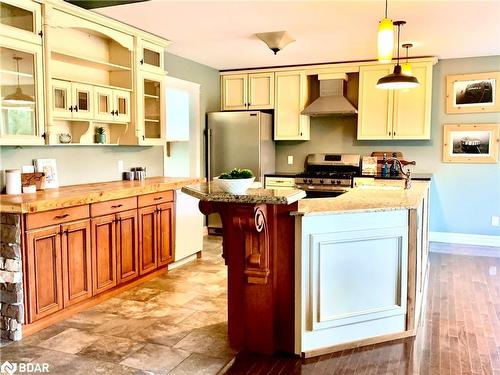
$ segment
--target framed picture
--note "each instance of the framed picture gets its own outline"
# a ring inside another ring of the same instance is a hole
[[[491,72],[487,73],[468,74],[458,75],[451,75],[447,76],[446,107],[447,114],[467,113],[500,112],[500,96],[498,90],[500,87],[500,72]]]
[[[443,149],[443,162],[458,163],[497,163],[498,159],[499,135],[499,124],[444,124]]]
[[[45,185],[42,187],[43,189],[58,188],[59,186],[57,171],[56,160],[54,159],[35,159],[34,162],[36,171],[45,173]]]

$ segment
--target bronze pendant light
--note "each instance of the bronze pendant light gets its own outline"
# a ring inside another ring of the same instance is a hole
[[[404,89],[418,87],[420,84],[414,76],[403,74],[401,65],[399,64],[400,56],[399,52],[400,40],[400,29],[402,25],[406,24],[406,21],[395,21],[394,23],[398,28],[397,51],[397,63],[392,73],[383,77],[378,80],[376,87],[382,89]]]

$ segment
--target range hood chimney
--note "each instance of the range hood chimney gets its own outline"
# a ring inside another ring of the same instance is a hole
[[[339,74],[322,74],[318,75],[319,85],[319,97],[304,109],[301,113],[303,115],[315,116],[338,115],[353,115],[357,114],[357,110],[348,99],[344,96],[347,79],[347,75],[343,73]]]

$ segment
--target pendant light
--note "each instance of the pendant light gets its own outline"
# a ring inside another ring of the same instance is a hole
[[[392,74],[387,75],[379,79],[377,83],[376,87],[382,89],[404,89],[417,87],[420,85],[418,81],[415,77],[402,74],[402,69],[399,63],[400,58],[399,54],[400,34],[400,30],[401,26],[407,23],[404,21],[395,21],[394,23],[398,28],[398,34],[397,63]]]
[[[388,0],[385,0],[385,17],[379,23],[377,38],[378,58],[379,62],[386,63],[391,62],[393,57],[394,37],[394,29],[392,20],[388,18]]]
[[[34,104],[34,98],[28,95],[23,93],[20,84],[20,77],[19,62],[23,58],[16,56],[12,57],[16,61],[17,71],[17,87],[15,93],[7,95],[3,98],[3,102],[8,104],[19,105],[25,105]]]
[[[409,48],[413,47],[414,46],[410,43],[407,43],[402,45],[402,47],[406,49],[406,62],[403,64],[401,64],[402,68],[402,74],[409,76],[412,76],[412,69],[411,65],[408,61],[409,52]]]

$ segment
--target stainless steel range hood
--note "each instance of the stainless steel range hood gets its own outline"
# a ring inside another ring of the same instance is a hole
[[[303,115],[315,116],[338,115],[353,115],[357,114],[357,110],[348,99],[344,96],[347,79],[347,74],[327,74],[325,75],[318,75],[319,83],[319,97],[304,109],[301,113]]]

